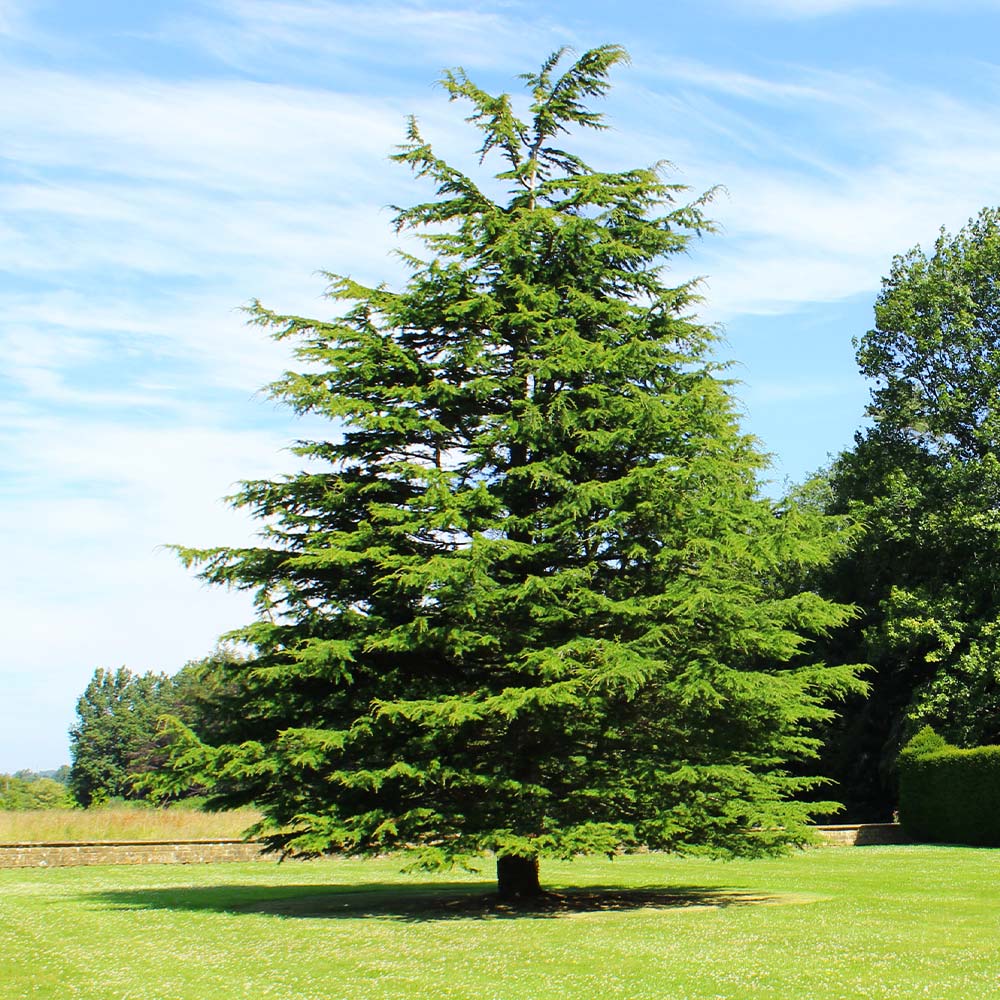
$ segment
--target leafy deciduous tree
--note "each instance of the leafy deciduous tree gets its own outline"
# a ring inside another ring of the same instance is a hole
[[[860,370],[875,382],[869,412],[875,422],[830,469],[830,511],[849,512],[866,524],[866,541],[837,562],[826,591],[865,610],[855,626],[838,634],[836,655],[854,656],[874,664],[872,699],[849,707],[832,742],[842,756],[834,768],[861,811],[888,813],[892,808],[891,766],[903,741],[927,723],[960,747],[1000,741],[1000,584],[996,574],[1000,547],[1000,211],[987,208],[956,235],[941,234],[930,254],[916,248],[896,258],[875,306],[875,327],[857,342]]]
[[[161,767],[166,757],[160,721],[166,714],[181,720],[195,732],[210,740],[229,707],[226,696],[232,681],[222,673],[225,665],[242,660],[239,653],[223,645],[201,660],[189,662],[172,676],[148,672],[139,676],[124,666],[113,672],[98,668],[77,704],[78,722],[70,732],[72,764],[67,780],[77,801],[85,806],[112,798],[147,798],[150,788],[140,779]]]
[[[14,775],[0,774],[0,810],[31,810],[57,808],[68,808],[73,804],[66,785],[54,779],[25,772],[18,772]]]
[[[71,765],[70,788],[76,800],[84,807],[112,797],[135,798],[137,794],[131,780],[130,762],[155,730],[156,720],[163,710],[164,692],[170,680],[165,674],[134,674],[124,666],[113,672],[99,667],[76,704],[78,720],[70,732]]]

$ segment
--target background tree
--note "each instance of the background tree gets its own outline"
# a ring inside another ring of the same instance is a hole
[[[202,737],[212,739],[229,709],[227,693],[232,681],[224,672],[225,665],[242,660],[239,652],[222,645],[205,658],[189,662],[172,676],[148,672],[140,675],[123,666],[113,673],[98,667],[77,704],[78,723],[70,731],[72,765],[67,779],[75,799],[84,806],[114,798],[139,799],[150,796],[151,788],[140,779],[161,767],[166,759],[165,740],[159,722],[166,715],[179,719]]]
[[[875,306],[875,327],[857,341],[860,370],[874,382],[869,412],[874,426],[857,435],[854,448],[840,456],[830,469],[828,511],[851,514],[866,524],[866,542],[840,558],[827,582],[829,595],[858,604],[865,612],[850,628],[837,633],[831,655],[861,658],[875,665],[871,699],[850,705],[830,739],[832,772],[845,783],[845,795],[858,817],[888,815],[893,805],[892,764],[902,743],[927,723],[959,747],[1000,740],[1000,550],[1000,212],[987,208],[955,236],[942,232],[929,255],[918,247],[895,259]]]
[[[396,160],[437,186],[434,199],[397,212],[396,226],[421,234],[428,257],[405,256],[412,276],[399,293],[331,275],[330,297],[347,311],[331,322],[280,315],[255,304],[253,320],[294,341],[303,368],[272,385],[272,395],[297,410],[331,418],[342,437],[298,444],[310,468],[284,479],[246,483],[233,502],[266,521],[264,545],[180,552],[209,581],[254,590],[260,618],[233,635],[257,648],[253,660],[232,666],[238,678],[227,732],[207,741],[178,725],[173,751],[174,784],[210,782],[220,804],[257,803],[272,846],[291,852],[412,850],[419,863],[436,866],[495,851],[502,894],[538,892],[538,858],[648,846],[669,850],[763,853],[803,840],[810,806],[790,799],[812,780],[788,774],[788,761],[816,751],[811,732],[830,698],[859,687],[852,667],[825,667],[802,658],[807,639],[845,621],[850,612],[808,592],[786,593],[786,573],[823,562],[842,541],[828,523],[793,505],[779,511],[756,493],[762,457],[737,426],[727,385],[710,356],[714,334],[690,318],[694,287],[664,285],[661,266],[705,227],[702,202],[678,206],[684,188],[664,181],[661,167],[602,173],[556,144],[569,129],[605,127],[584,101],[604,93],[624,50],[610,45],[587,52],[558,76],[559,52],[527,76],[528,116],[519,118],[509,95],[487,95],[458,69],[441,82],[452,99],[468,102],[483,158],[499,156],[506,200],[494,201],[468,176],[437,157],[413,120]]]
[[[51,771],[42,772],[41,776],[45,777],[49,777],[60,783],[68,786],[71,768],[69,764],[63,764],[58,768]]]
[[[222,737],[230,728],[232,713],[240,710],[239,700],[235,695],[238,674],[228,668],[241,664],[246,657],[231,646],[221,645],[204,658],[190,661],[165,681],[156,700],[156,714],[142,713],[142,732],[128,756],[128,774],[135,794],[164,804],[169,799],[201,797],[206,789],[195,785],[164,794],[156,777],[169,759],[170,730],[163,726],[164,718],[168,716],[181,722],[201,739],[211,741]]]
[[[0,810],[30,810],[71,807],[73,802],[66,785],[56,780],[30,772],[19,771],[14,775],[0,774]]]
[[[155,730],[157,717],[163,712],[169,678],[164,674],[134,674],[124,666],[113,672],[98,667],[77,703],[78,722],[70,731],[71,771],[70,788],[74,797],[84,807],[111,798],[140,798],[132,783],[130,767],[132,759]]]

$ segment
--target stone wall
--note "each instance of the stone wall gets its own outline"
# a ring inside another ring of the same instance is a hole
[[[276,855],[263,855],[260,843],[220,839],[171,842],[145,841],[41,843],[0,843],[0,868],[50,867],[93,865],[180,864],[276,860]],[[815,828],[822,840],[834,846],[857,846],[911,843],[897,824],[862,824],[853,825],[820,826]]]
[[[871,824],[819,826],[815,828],[817,833],[826,843],[836,846],[861,846],[884,845],[913,843],[898,824],[888,823]]]
[[[276,855],[263,855],[260,843],[221,839],[171,842],[134,841],[124,842],[10,843],[0,844],[0,868],[79,866],[83,865],[174,864],[276,860]]]

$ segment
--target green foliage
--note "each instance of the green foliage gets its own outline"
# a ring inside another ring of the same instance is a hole
[[[69,783],[71,769],[69,764],[65,764],[52,771],[42,772],[40,776],[45,777],[49,777],[56,781],[65,785]]]
[[[950,748],[947,741],[942,737],[930,726],[924,726],[907,742],[900,752],[901,756],[918,757]]]
[[[166,675],[149,673],[137,675],[122,667],[113,672],[98,667],[77,703],[78,722],[70,731],[71,759],[70,788],[77,802],[86,807],[113,798],[135,798],[130,775],[130,763],[154,731],[169,680]]]
[[[330,297],[344,315],[325,322],[251,307],[253,321],[294,342],[301,367],[270,386],[273,397],[296,410],[331,419],[333,438],[297,444],[309,471],[244,485],[232,502],[265,521],[265,545],[179,552],[208,581],[254,592],[259,619],[231,636],[257,648],[253,660],[232,665],[232,708],[211,740],[175,723],[169,788],[211,784],[219,805],[257,804],[273,846],[294,853],[378,853],[405,845],[417,863],[436,867],[486,852],[525,857],[610,853],[643,845],[672,850],[761,854],[804,840],[810,806],[792,799],[816,781],[789,773],[789,762],[815,754],[813,728],[831,715],[829,701],[860,689],[854,668],[813,663],[807,654],[810,638],[843,624],[852,612],[785,581],[830,559],[851,531],[799,501],[777,508],[756,492],[763,458],[737,425],[728,385],[711,355],[715,334],[691,318],[695,286],[663,284],[663,264],[708,226],[703,199],[683,205],[684,187],[664,181],[661,166],[601,173],[553,142],[573,127],[605,127],[583,99],[603,93],[622,49],[610,45],[587,53],[556,77],[561,52],[525,80],[532,97],[527,119],[517,118],[508,95],[489,96],[457,70],[442,81],[450,97],[470,104],[483,158],[499,156],[507,200],[494,203],[470,177],[439,160],[413,120],[396,159],[437,189],[431,200],[397,212],[396,226],[421,235],[428,259],[408,256],[411,278],[400,292],[330,275]]]
[[[0,810],[10,811],[19,810],[61,809],[69,808],[72,804],[72,799],[65,784],[51,778],[38,776],[30,772],[19,772],[13,776],[4,774],[0,776]]]
[[[875,307],[876,326],[857,343],[860,370],[875,381],[869,412],[875,422],[830,468],[828,512],[851,515],[866,527],[865,542],[842,557],[821,588],[833,598],[854,603],[865,612],[854,626],[838,634],[829,654],[873,663],[871,699],[852,704],[829,741],[843,757],[832,766],[847,786],[846,796],[861,807],[889,812],[892,801],[892,764],[903,741],[923,725],[931,724],[953,743],[964,746],[1000,742],[1000,600],[995,569],[1000,560],[1000,465],[996,400],[1000,377],[1000,213],[988,208],[954,237],[943,233],[929,255],[918,248],[896,258]]]
[[[930,256],[918,247],[896,258],[875,307],[876,327],[861,339],[857,356],[863,374],[876,381],[872,407],[874,417],[899,433],[920,441],[933,451],[963,459],[979,459],[995,454],[1000,443],[1000,415],[990,403],[1000,385],[1000,302],[996,283],[1000,270],[1000,209],[986,208],[954,237],[942,230]]]
[[[221,674],[225,665],[241,657],[232,650],[222,646],[202,660],[189,662],[174,675],[146,673],[139,676],[122,666],[115,673],[98,668],[77,704],[78,723],[70,730],[72,763],[68,781],[76,801],[85,806],[145,798],[151,794],[151,785],[144,779],[163,765],[166,755],[161,719],[166,716],[181,720],[207,739],[213,735],[216,716],[228,712],[226,692],[230,682]]]
[[[51,779],[65,785],[69,783],[70,766],[66,764],[56,769],[48,770],[37,772],[31,769],[23,769],[14,773],[14,777],[25,781],[32,782],[42,778],[46,778]]]
[[[233,704],[232,691],[235,682],[226,672],[229,666],[243,662],[243,656],[231,647],[222,645],[200,660],[190,661],[165,681],[157,702],[155,717],[146,721],[143,739],[129,757],[129,780],[134,793],[162,805],[184,801],[189,803],[204,802],[204,789],[196,785],[180,790],[166,791],[158,777],[168,758],[172,724],[181,723],[203,739],[211,740],[227,726],[231,711],[238,710]]]
[[[900,787],[899,807],[900,821],[909,834],[924,840],[982,846],[1000,846],[1000,746],[986,746],[969,749],[960,749],[949,745],[929,727],[924,727],[902,750],[899,763]]]

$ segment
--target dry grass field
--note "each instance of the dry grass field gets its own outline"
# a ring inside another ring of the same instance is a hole
[[[146,840],[184,840],[226,838],[237,838],[260,817],[257,812],[249,809],[220,813],[209,813],[183,808],[160,809],[121,806],[85,810],[81,809],[14,811],[0,811],[0,843],[31,842]]]

